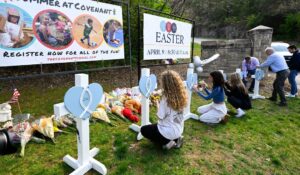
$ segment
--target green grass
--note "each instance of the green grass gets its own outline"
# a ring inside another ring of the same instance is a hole
[[[201,45],[197,43],[194,43],[194,54],[192,55],[196,56],[200,56],[201,58]]]
[[[177,150],[164,151],[154,145],[147,140],[136,141],[136,134],[128,129],[129,123],[115,122],[118,126],[112,127],[102,123],[90,123],[90,146],[100,148],[100,152],[95,158],[105,164],[109,174],[124,175],[128,174],[147,175],[180,175],[215,174],[299,174],[300,156],[300,99],[289,100],[289,106],[285,108],[278,107],[272,103],[265,100],[254,100],[254,108],[248,112],[244,118],[239,119],[231,117],[228,123],[215,126],[208,126],[196,121],[190,120],[185,123],[185,143],[181,149]],[[29,143],[26,148],[25,157],[21,158],[16,154],[0,156],[0,175],[11,174],[50,174],[69,174],[73,170],[61,160],[66,154],[77,157],[76,134],[72,132],[57,136],[55,145],[49,141],[44,144]],[[37,117],[44,115],[51,115],[53,104],[61,102],[67,87],[52,89],[40,89],[33,86],[30,91],[20,88],[22,95],[20,102],[23,112],[28,112]],[[192,109],[195,113],[196,107],[208,103],[195,96],[193,100]],[[9,94],[0,92],[0,101],[4,101],[9,98]],[[155,121],[155,109],[151,109],[151,121]],[[12,106],[15,112],[16,106]],[[94,171],[88,174],[96,174]]]

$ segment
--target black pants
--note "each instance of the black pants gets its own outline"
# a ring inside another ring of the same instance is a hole
[[[281,103],[286,103],[286,100],[284,92],[284,84],[287,78],[288,78],[289,72],[288,70],[282,70],[284,71],[280,71],[276,73],[276,78],[274,82],[273,83],[273,87],[272,98],[275,100],[277,100],[277,94],[279,95]]]
[[[251,102],[248,102],[244,100],[238,98],[234,96],[229,96],[227,99],[227,100],[233,107],[237,109],[240,108],[245,110],[247,109],[251,109],[252,105],[251,107]]]
[[[146,138],[150,140],[155,143],[159,144],[160,145],[164,145],[170,142],[170,141],[171,140],[167,139],[161,135],[158,129],[157,124],[152,124],[150,125],[146,125],[141,127],[141,134]]]

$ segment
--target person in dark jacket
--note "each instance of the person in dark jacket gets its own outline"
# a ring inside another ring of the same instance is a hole
[[[296,76],[297,76],[299,71],[300,71],[300,54],[296,46],[294,45],[290,45],[288,48],[289,52],[293,54],[290,61],[288,65],[290,70],[290,73],[288,79],[291,86],[291,90],[290,94],[286,95],[288,97],[296,97],[297,93],[297,89]]]
[[[251,109],[252,107],[252,106],[248,92],[243,83],[238,73],[233,73],[230,77],[230,81],[225,83],[225,88],[224,88],[226,96],[227,96],[227,100],[233,107],[237,109],[237,113],[236,117],[241,117],[246,114],[245,113],[243,110]]]

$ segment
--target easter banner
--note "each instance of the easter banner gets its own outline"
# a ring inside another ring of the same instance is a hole
[[[41,64],[76,62],[107,60],[124,59],[124,36],[122,14],[122,8],[119,6],[87,0],[9,0],[0,0],[0,67]]]
[[[191,58],[191,38],[192,24],[187,23],[162,17],[152,15],[144,13],[144,60],[170,59],[171,58]]]

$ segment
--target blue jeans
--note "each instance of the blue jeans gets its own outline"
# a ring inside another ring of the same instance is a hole
[[[288,79],[291,86],[291,94],[294,95],[297,93],[297,88],[296,77],[298,73],[298,71],[296,70],[290,70],[290,73]]]

